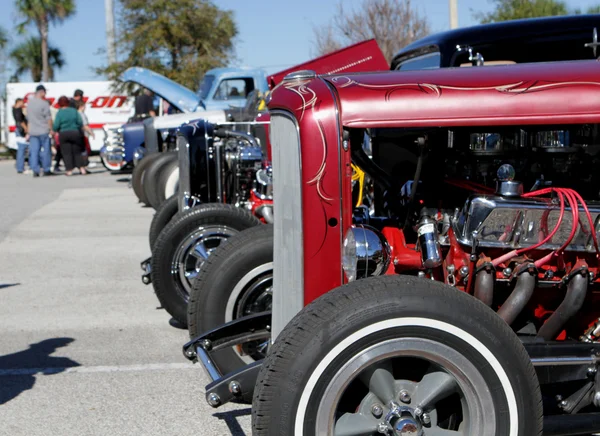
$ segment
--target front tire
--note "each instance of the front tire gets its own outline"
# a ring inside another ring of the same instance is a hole
[[[143,187],[144,173],[155,160],[159,159],[162,155],[159,153],[154,153],[143,158],[134,168],[132,174],[132,178],[131,183],[135,194],[139,201],[147,205],[147,199],[145,195]]]
[[[378,434],[378,424],[399,430],[423,431],[424,435],[539,436],[542,430],[542,411],[541,396],[536,374],[527,353],[516,335],[491,309],[472,297],[440,283],[409,276],[387,276],[360,280],[331,291],[306,307],[286,326],[271,349],[259,375],[252,408],[253,434],[258,436],[288,434],[303,435],[330,434]],[[392,405],[397,414],[387,415]]]
[[[159,190],[158,183],[161,172],[170,165],[177,165],[177,156],[176,152],[167,152],[162,153],[162,157],[151,164],[145,172],[143,179],[143,188],[147,204],[156,209],[160,206],[160,200],[158,197]],[[164,187],[162,191],[164,193]]]
[[[188,329],[192,339],[199,335],[240,317],[271,310],[272,296],[273,250],[273,225],[263,225],[245,230],[229,239],[227,243],[217,249],[203,265],[193,285],[188,306]],[[239,347],[222,350],[213,353],[212,359],[222,373],[233,372],[247,363],[264,358],[268,341],[260,340],[244,344]]]
[[[221,243],[234,234],[251,227],[261,224],[259,220],[247,211],[228,204],[203,204],[177,216],[162,231],[154,244],[151,263],[151,275],[153,287],[160,302],[170,315],[181,323],[187,326],[187,305],[193,281],[196,277],[203,263],[209,256]]]
[[[147,192],[148,199],[151,205],[157,209],[163,204],[166,199],[172,196],[175,192],[173,192],[167,197],[165,196],[166,188],[166,184],[172,174],[177,173],[178,178],[178,167],[179,163],[176,157],[175,157],[166,164],[157,172],[156,176],[155,189]]]
[[[160,233],[164,228],[178,212],[178,197],[174,195],[162,203],[156,211],[153,217],[149,231],[149,241],[151,252]]]

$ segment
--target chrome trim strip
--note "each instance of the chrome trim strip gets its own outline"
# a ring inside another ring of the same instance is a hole
[[[559,366],[582,365],[596,365],[600,359],[596,356],[592,355],[588,357],[568,357],[570,356],[561,357],[531,358],[531,360],[534,367],[543,366]]]
[[[217,142],[219,143],[214,144],[215,154],[215,169],[216,191],[216,202],[221,203],[223,202],[222,173],[222,163],[223,149],[223,145],[222,141]]]
[[[272,342],[286,325],[304,306],[304,259],[302,209],[302,166],[299,127],[297,121],[290,113],[275,109],[271,114],[270,138],[272,146],[274,221],[274,261],[272,327]]]
[[[209,137],[208,130],[207,121],[203,119],[204,129],[205,142],[206,164],[206,168],[205,170],[207,174],[206,178],[207,188],[207,195],[206,202],[212,202],[213,200],[211,197],[211,180],[212,176],[210,166],[211,157],[211,153],[215,154],[214,153],[212,137]]]
[[[338,133],[337,140],[337,148],[339,167],[339,173],[341,177],[339,183],[340,208],[339,213],[340,239],[339,243],[340,251],[340,259],[343,259],[343,252],[344,229],[343,192],[343,185],[342,178],[345,177],[345,169],[343,168],[342,149],[342,140],[343,131],[341,128],[338,97],[334,87],[329,81],[325,80],[324,82],[331,93],[334,104],[336,124],[336,128]],[[340,264],[340,271],[341,275],[340,279],[340,283],[344,284],[344,278],[345,280],[343,269]]]
[[[179,201],[178,210],[183,211],[189,207],[188,200],[191,196],[190,165],[190,147],[189,142],[185,136],[179,133],[177,137],[177,142],[179,165],[179,186],[178,197]]]

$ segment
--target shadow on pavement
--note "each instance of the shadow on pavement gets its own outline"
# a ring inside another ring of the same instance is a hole
[[[118,182],[126,183],[130,181],[130,177],[123,177],[115,180]]]
[[[218,413],[213,414],[213,416],[219,419],[224,420],[230,431],[232,436],[245,436],[247,435],[242,428],[237,419],[242,416],[247,416],[251,414],[251,408],[244,409],[236,410],[226,412]]]
[[[49,339],[30,345],[28,349],[0,357],[0,405],[4,404],[18,396],[22,392],[33,388],[36,380],[36,374],[52,375],[65,371],[67,368],[72,367],[81,366],[78,362],[66,357],[52,357],[51,355],[59,348],[68,346],[75,339],[63,337],[64,338],[57,338]]]
[[[20,285],[20,283],[13,283],[9,284],[0,284],[0,289],[16,286]]]

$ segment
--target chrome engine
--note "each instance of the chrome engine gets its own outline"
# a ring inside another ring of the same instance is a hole
[[[476,238],[478,247],[485,248],[502,248],[508,250],[518,249],[528,247],[537,243],[547,235],[548,229],[552,229],[556,226],[560,212],[558,201],[554,200],[517,197],[513,198],[496,195],[476,195],[468,199],[462,210],[452,222],[452,226],[458,242],[471,248]],[[566,250],[584,252],[594,252],[593,238],[587,220],[581,219],[577,232]],[[559,248],[567,239],[572,228],[573,220],[570,207],[566,207],[564,217],[553,239],[539,247],[540,250],[553,250]],[[593,219],[596,233],[600,230],[600,202],[588,202],[587,205]],[[580,214],[584,212],[580,206]]]
[[[225,142],[224,149],[224,160],[226,164],[226,185],[233,203],[238,206],[242,206],[250,199],[250,191],[256,188],[257,183],[256,174],[262,169],[264,156],[261,147],[253,144],[248,144],[248,140],[242,140],[235,138],[231,138]]]

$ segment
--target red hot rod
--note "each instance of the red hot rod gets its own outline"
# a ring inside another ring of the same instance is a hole
[[[269,107],[274,180],[274,222],[273,343],[260,371],[253,401],[253,430],[255,435],[339,435],[488,436],[574,435],[600,431],[600,376],[597,369],[600,352],[599,258],[600,204],[600,65],[596,60],[508,66],[319,76],[308,70],[290,75],[272,92]],[[352,163],[362,169],[373,184],[370,207],[355,207],[352,192]]]

